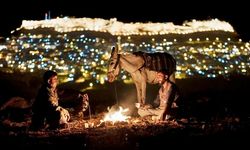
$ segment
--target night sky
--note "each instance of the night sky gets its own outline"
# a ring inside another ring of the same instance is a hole
[[[116,18],[120,21],[127,22],[172,22],[175,24],[181,24],[186,20],[190,20],[194,19],[201,20],[206,20],[212,18],[217,18],[229,22],[244,41],[250,41],[250,16],[249,9],[250,9],[244,0],[238,0],[234,2],[226,2],[221,1],[219,5],[217,0],[211,0],[196,2],[192,1],[184,2],[176,0],[172,1],[167,0],[163,3],[164,0],[146,0],[151,2],[131,0],[117,0],[117,4],[108,0],[99,1],[89,0],[90,1],[82,0],[71,0],[67,2],[60,0],[24,0],[16,2],[11,0],[7,0],[4,4],[1,0],[0,19],[1,17],[0,32],[0,36],[10,36],[10,31],[15,29],[21,25],[22,20],[40,20],[44,19],[45,13],[50,11],[51,15],[51,18],[55,18],[59,16],[80,17],[102,18],[105,19]]]

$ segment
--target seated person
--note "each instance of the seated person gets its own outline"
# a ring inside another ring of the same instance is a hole
[[[58,84],[57,73],[49,70],[44,73],[43,78],[43,84],[39,90],[35,100],[32,106],[32,122],[31,127],[33,130],[37,130],[46,127],[48,124],[50,129],[54,129],[62,127],[66,127],[69,120],[70,120],[70,116],[68,111],[58,105],[58,101],[57,84]]]
[[[175,83],[174,83],[170,81],[168,76],[163,71],[157,73],[157,79],[159,84],[161,84],[161,88],[160,88],[156,99],[154,102],[152,107],[141,108],[137,103],[136,107],[138,108],[138,113],[141,117],[148,116],[152,116],[152,120],[154,117],[156,120],[163,121],[172,119],[171,112],[172,107],[177,107],[176,102],[175,104],[176,101],[179,97],[179,90]]]

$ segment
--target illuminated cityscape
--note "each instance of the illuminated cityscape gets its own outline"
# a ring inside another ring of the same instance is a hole
[[[82,82],[86,80],[92,80],[90,86],[97,84],[102,84],[106,82],[107,62],[110,55],[111,47],[118,43],[121,47],[123,52],[130,52],[143,51],[152,53],[157,52],[167,52],[171,54],[176,58],[177,66],[176,79],[197,77],[214,78],[221,76],[227,77],[231,73],[238,73],[244,75],[249,75],[250,61],[250,47],[249,42],[242,41],[229,23],[215,19],[203,21],[192,20],[191,22],[184,22],[182,26],[171,23],[123,23],[116,20],[115,18],[107,20],[97,18],[93,19],[89,18],[65,18],[48,19],[39,21],[28,21],[24,20],[20,28],[12,31],[12,35],[0,44],[0,63],[1,71],[12,73],[14,69],[23,72],[35,72],[38,70],[45,70],[49,69],[57,71],[62,82],[74,81],[77,82]],[[119,79],[126,80],[130,80],[129,75],[123,71]]]
[[[138,149],[173,148],[196,149],[220,147],[224,149],[231,148],[243,149],[249,145],[250,127],[250,103],[249,99],[250,79],[250,36],[249,5],[247,1],[196,1],[156,0],[130,1],[58,0],[25,0],[3,1],[1,10],[0,47],[0,148],[32,150],[41,148],[50,149],[100,150],[107,149]],[[154,72],[145,70],[145,68],[162,71],[168,67],[172,70],[172,58],[162,53],[169,53],[176,61],[175,80]],[[141,57],[146,60],[143,67],[140,59],[131,59],[131,53]],[[117,76],[113,78],[113,73],[117,73],[115,69],[121,69]],[[113,59],[110,60],[112,49],[118,51],[114,51]]]

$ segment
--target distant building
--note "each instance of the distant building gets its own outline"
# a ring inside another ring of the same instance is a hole
[[[45,20],[50,20],[51,18],[50,11],[47,12],[49,13],[45,13]]]

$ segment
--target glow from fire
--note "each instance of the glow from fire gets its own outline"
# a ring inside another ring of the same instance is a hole
[[[129,111],[129,108],[124,109],[120,106],[118,111],[113,112],[109,110],[109,111],[105,116],[103,120],[100,120],[104,122],[109,121],[113,122],[113,124],[116,122],[125,122],[129,121],[127,119],[131,117],[123,114],[124,113]]]

